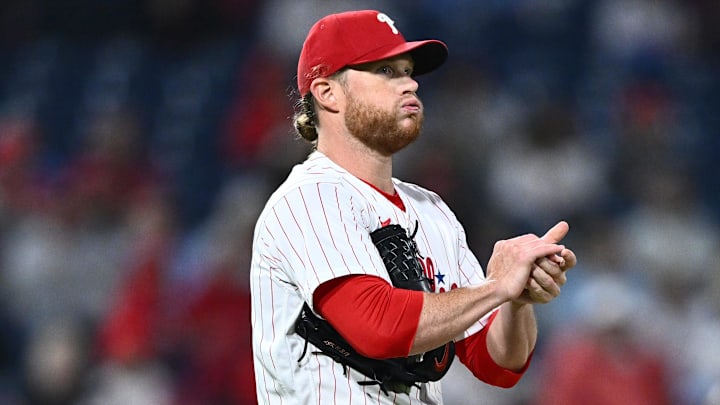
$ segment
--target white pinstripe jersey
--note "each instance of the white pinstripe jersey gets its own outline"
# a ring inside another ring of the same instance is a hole
[[[312,303],[312,294],[316,287],[325,281],[348,274],[363,274],[374,275],[390,281],[383,263],[369,235],[374,230],[389,223],[398,224],[412,231],[417,221],[419,228],[415,237],[426,274],[433,280],[436,293],[483,282],[484,278],[481,266],[475,256],[468,248],[464,230],[449,208],[438,195],[415,185],[393,179],[395,187],[406,208],[404,212],[373,188],[350,174],[319,152],[313,152],[305,162],[295,167],[287,179],[270,198],[259,218],[255,228],[251,269],[252,320],[255,376],[259,403],[278,405],[341,404],[442,404],[441,382],[422,384],[420,389],[412,388],[410,394],[385,394],[376,386],[362,386],[356,383],[367,379],[352,369],[344,376],[343,368],[327,356],[306,354],[299,363],[305,341],[294,332],[294,324],[304,302]],[[463,338],[482,329],[487,316],[458,337]]]

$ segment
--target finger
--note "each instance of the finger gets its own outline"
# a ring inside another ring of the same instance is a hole
[[[521,235],[508,239],[508,241],[525,242],[532,241],[540,239],[537,235],[529,233],[527,234]]]
[[[565,263],[564,265],[560,265],[563,271],[569,270],[570,268],[574,267],[577,263],[577,259],[575,253],[571,250],[566,248],[566,249],[561,250],[560,255],[563,259]]]
[[[566,265],[565,260],[560,253],[555,255],[548,256],[545,258],[556,264],[560,267],[562,267]]]
[[[547,242],[556,243],[562,240],[567,234],[569,230],[569,226],[567,222],[563,221],[560,221],[546,232],[541,238]]]
[[[535,264],[541,269],[547,273],[553,279],[555,283],[561,286],[565,284],[567,280],[567,278],[561,266],[547,258],[542,258],[537,260]]]
[[[549,293],[554,296],[560,295],[560,287],[553,277],[549,274],[539,267],[535,267],[531,273],[531,287],[533,281],[539,285],[543,290]]]
[[[563,245],[557,245],[553,243],[547,243],[540,239],[528,243],[525,247],[528,253],[534,256],[535,260],[542,258],[547,258],[547,257],[560,254],[565,248]]]
[[[530,284],[527,289],[529,296],[533,302],[538,303],[547,303],[551,301],[555,296],[546,290],[542,288],[538,282],[533,278],[530,279]]]
[[[496,242],[493,252],[508,251],[513,251],[521,255],[526,259],[531,259],[532,262],[542,257],[553,255],[559,255],[561,251],[565,248],[563,245],[559,245],[545,241],[533,235],[524,235],[524,236],[506,240],[501,240]]]

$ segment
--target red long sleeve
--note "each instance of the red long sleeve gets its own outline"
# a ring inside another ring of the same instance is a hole
[[[487,325],[479,332],[463,340],[456,342],[455,347],[458,358],[473,374],[477,378],[491,385],[505,388],[509,388],[517,384],[528,368],[532,357],[532,352],[523,368],[519,371],[510,370],[497,365],[488,352],[487,343],[487,335],[490,327],[498,312],[496,311],[490,318]]]
[[[379,277],[363,275],[352,275],[331,280],[320,285],[314,293],[314,303],[316,311],[333,325],[338,332],[362,355],[374,358],[404,357],[408,355],[412,346],[422,310],[423,292],[395,288]],[[477,378],[491,385],[506,388],[516,385],[529,367],[532,355],[520,371],[509,370],[496,364],[489,354],[487,347],[487,333],[498,312],[490,317],[487,325],[479,332],[456,343],[455,347],[458,358]]]
[[[324,318],[362,355],[378,359],[408,356],[416,334],[423,303],[423,292],[395,288],[386,281],[376,276],[360,275],[350,275],[325,282],[316,289],[313,297],[315,310]]]

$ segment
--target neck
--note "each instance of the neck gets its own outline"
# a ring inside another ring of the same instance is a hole
[[[335,163],[342,167],[354,176],[371,184],[387,194],[394,194],[394,187],[392,181],[392,156],[384,156],[368,148],[360,142],[332,142],[321,137],[316,148]]]

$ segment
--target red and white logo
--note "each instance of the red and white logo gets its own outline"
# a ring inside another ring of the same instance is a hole
[[[378,21],[388,24],[388,25],[391,29],[394,35],[395,34],[399,34],[399,30],[395,27],[394,22],[390,17],[383,13],[378,13],[377,17]]]

